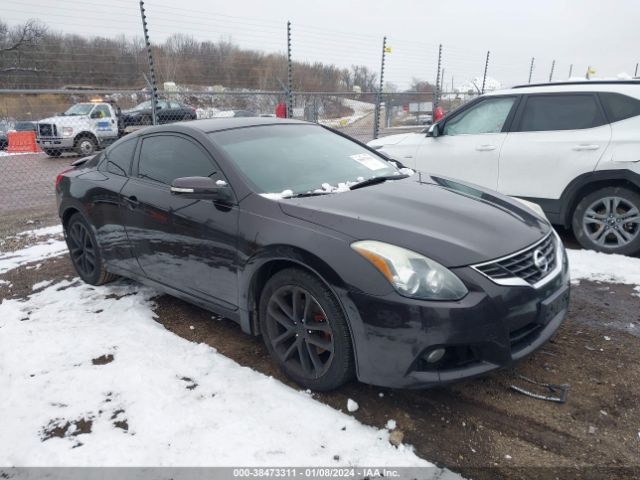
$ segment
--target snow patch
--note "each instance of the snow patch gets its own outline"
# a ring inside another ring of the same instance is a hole
[[[0,391],[11,393],[0,397],[0,466],[253,466],[364,465],[431,466],[415,455],[411,447],[389,445],[389,432],[362,425],[355,419],[314,400],[307,393],[297,391],[272,378],[239,365],[204,344],[195,344],[175,335],[154,321],[153,298],[157,292],[122,280],[99,288],[73,280],[64,280],[20,300],[4,300],[0,305]]]
[[[600,282],[619,283],[633,285],[637,285],[636,289],[640,294],[640,258],[637,258],[613,254],[609,254],[587,250],[572,250],[566,250],[569,260],[570,272],[572,281],[587,280]]]

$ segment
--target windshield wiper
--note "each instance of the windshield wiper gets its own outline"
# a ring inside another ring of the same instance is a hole
[[[395,180],[404,179],[410,176],[405,174],[401,174],[399,175],[389,175],[374,177],[364,180],[355,184],[351,185],[350,190],[354,190],[360,188],[385,182],[385,181],[390,180]]]
[[[325,195],[330,194],[335,192],[328,191],[324,191],[322,192],[307,192],[297,193],[283,198],[299,198],[317,196]]]

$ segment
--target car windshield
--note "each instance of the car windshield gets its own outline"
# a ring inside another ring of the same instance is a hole
[[[401,175],[400,171],[381,157],[352,141],[316,125],[274,125],[235,129],[210,133],[210,138],[221,148],[248,178],[258,193],[274,197],[284,197],[310,193],[320,194],[348,190],[350,186],[372,178]]]
[[[88,103],[79,103],[81,104],[76,104],[69,108],[63,115],[66,116],[73,116],[88,115],[94,107],[94,104]]]

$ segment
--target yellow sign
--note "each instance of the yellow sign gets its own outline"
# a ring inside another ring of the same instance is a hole
[[[384,52],[390,54],[392,53],[392,48],[390,47],[385,47]]]

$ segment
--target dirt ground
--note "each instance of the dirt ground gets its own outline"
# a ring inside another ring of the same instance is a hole
[[[629,286],[584,282],[573,288],[569,318],[550,343],[511,371],[503,371],[486,377],[436,389],[411,391],[383,389],[354,382],[335,392],[313,395],[316,399],[346,412],[347,398],[356,400],[361,408],[354,414],[361,422],[380,428],[390,419],[394,419],[404,434],[404,442],[413,445],[420,456],[470,478],[488,479],[505,478],[639,478],[640,474],[640,338],[640,299]],[[241,364],[277,378],[295,388],[273,365],[260,339],[243,334],[234,322],[214,317],[211,313],[166,295],[156,297],[157,321],[173,332],[193,342],[206,343]],[[0,299],[25,297],[31,293],[33,284],[39,281],[75,277],[67,255],[42,262],[40,267],[24,266],[0,276],[0,295]],[[566,403],[562,404],[531,399],[510,389],[511,383],[530,388],[516,375],[522,375],[540,382],[570,385]],[[40,224],[49,223],[52,219],[43,219]]]

